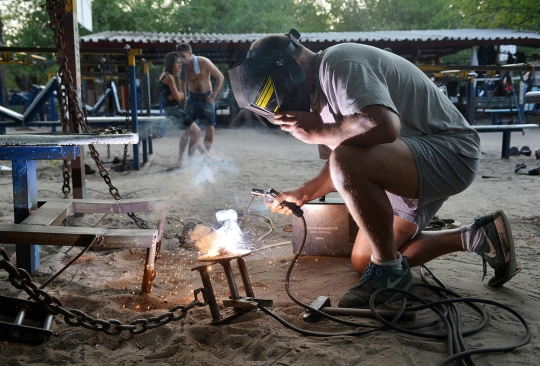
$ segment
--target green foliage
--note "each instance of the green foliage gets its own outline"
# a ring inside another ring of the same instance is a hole
[[[36,47],[53,47],[54,43],[53,34],[49,27],[49,16],[46,10],[41,6],[45,2],[42,0],[4,0],[5,9],[2,14],[2,20],[4,23],[4,41],[7,46]]]
[[[176,6],[171,2],[165,5],[163,1],[158,2],[151,0],[94,0],[92,3],[93,25],[93,33],[113,30],[134,31],[161,32],[175,32],[175,28],[178,20],[173,18],[173,11]],[[83,33],[89,33],[87,30]]]
[[[263,2],[255,0],[209,0],[205,1],[195,0],[188,0],[184,1],[177,1],[174,17],[177,21],[178,27],[177,32],[196,33],[274,33],[295,25],[295,5],[294,0],[267,0]]]
[[[537,0],[453,0],[454,7],[458,9],[462,13],[464,21],[469,25],[474,27],[489,28],[503,28],[523,30],[533,30],[540,31],[540,2]]]
[[[450,6],[450,0],[417,0],[413,1],[405,0],[329,0],[330,8],[329,15],[332,20],[332,29],[336,31],[365,31],[443,29],[459,28],[461,24],[461,17],[455,8]]]
[[[92,0],[94,33],[109,31],[135,31],[184,33],[268,33],[285,32],[291,28],[296,28],[302,33],[308,32],[449,29],[470,27],[491,28],[495,27],[519,29],[540,30],[540,1],[536,0],[264,0]],[[0,17],[4,25],[4,40],[7,46],[40,47],[54,47],[53,33],[49,27],[49,15],[42,6],[45,0],[0,0]],[[47,69],[36,67],[11,66],[6,67],[8,88],[16,87],[14,74],[21,78],[32,76],[41,84],[47,81],[45,71],[56,70],[54,66]],[[91,33],[80,26],[80,35]],[[455,59],[467,57],[459,54]]]

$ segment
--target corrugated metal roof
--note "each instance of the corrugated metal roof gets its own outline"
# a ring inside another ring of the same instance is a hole
[[[528,39],[540,41],[540,33],[536,32],[501,29],[456,29],[452,30],[422,30],[400,31],[351,32],[302,33],[301,42],[329,42],[333,43],[350,42],[363,42],[386,41],[390,42],[409,41],[448,41],[465,40],[472,41],[476,40],[483,41],[507,40],[507,41]],[[101,42],[105,41],[113,42],[160,43],[167,43],[174,44],[182,42],[195,43],[251,43],[265,34],[260,33],[240,34],[200,34],[140,32],[134,31],[108,31],[80,37],[83,43]]]

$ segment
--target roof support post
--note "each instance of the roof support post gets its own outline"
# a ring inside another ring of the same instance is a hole
[[[68,67],[71,73],[73,85],[76,91],[77,97],[77,101],[70,101],[77,103],[82,111],[81,84],[80,55],[79,45],[80,47],[76,5],[76,1],[70,0],[64,0],[64,24],[60,25],[64,28],[64,37],[65,51],[68,61]],[[78,199],[82,199],[86,198],[86,192],[84,154],[83,149],[81,145],[81,151],[77,158],[71,161],[71,168],[73,192],[73,198]],[[71,112],[68,127],[69,132],[76,133],[80,133],[80,127],[75,121],[75,115]]]

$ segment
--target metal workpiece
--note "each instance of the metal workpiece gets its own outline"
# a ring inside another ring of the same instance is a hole
[[[222,266],[227,279],[227,281],[232,299],[235,300],[240,299],[240,298],[232,270],[231,263],[230,265],[230,260],[222,260],[218,262]]]
[[[244,259],[241,257],[237,259],[237,263],[238,267],[246,293],[246,296],[250,297],[254,297],[255,296],[253,290],[249,277],[245,263]]]
[[[272,306],[273,300],[255,299],[253,290],[245,262],[243,258],[252,252],[245,250],[235,254],[214,256],[205,255],[198,258],[199,262],[210,262],[209,264],[199,265],[191,270],[196,270],[200,273],[204,288],[208,296],[207,301],[210,307],[212,316],[211,324],[217,325],[225,323],[243,314],[256,309],[260,306],[268,307]],[[219,263],[222,267],[226,276],[230,294],[229,298],[222,301],[225,307],[233,308],[234,312],[228,316],[223,318],[220,314],[217,305],[210,277],[208,273],[208,267]],[[231,264],[231,260],[236,260],[246,295],[246,298],[240,296],[238,290]]]
[[[17,309],[17,313],[14,320],[13,324],[18,325],[24,324],[23,323],[23,322],[29,309],[25,306],[21,306]]]
[[[372,318],[376,319],[375,313],[370,309],[333,307],[332,308],[330,298],[326,296],[320,296],[309,306],[312,308],[332,316],[340,315],[345,316],[353,316],[367,318]],[[409,311],[405,311],[401,313],[397,310],[377,309],[374,311],[384,319],[391,321],[398,317],[400,321],[414,321],[416,318],[416,312]],[[307,322],[316,322],[324,316],[306,309],[302,319]]]
[[[208,272],[208,265],[205,264],[192,268],[192,271],[196,270],[200,274],[203,285],[205,291],[204,296],[206,302],[207,302],[211,312],[212,318],[212,322],[219,322],[222,318],[220,314],[209,275]]]

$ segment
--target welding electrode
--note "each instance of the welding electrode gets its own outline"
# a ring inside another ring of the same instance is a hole
[[[277,191],[273,189],[270,189],[269,191],[253,188],[251,191],[251,195],[257,197],[270,198],[274,199],[280,195],[280,192]],[[302,217],[303,215],[303,210],[295,204],[291,202],[285,201],[284,200],[281,204],[288,207],[288,208],[292,210],[293,214],[298,217]]]

